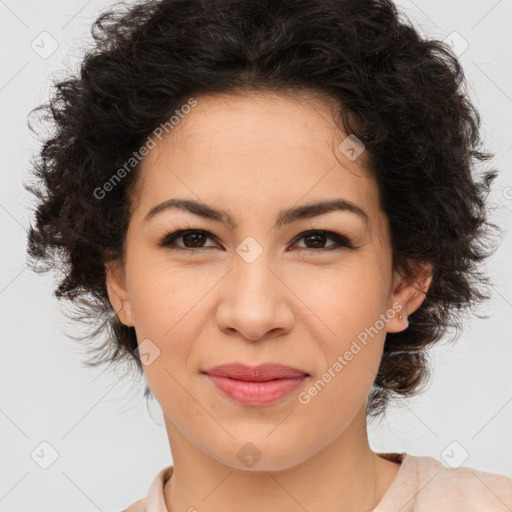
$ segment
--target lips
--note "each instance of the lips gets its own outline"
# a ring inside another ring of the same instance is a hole
[[[220,392],[226,397],[239,404],[252,407],[265,406],[284,398],[300,385],[309,377],[308,373],[299,369],[271,363],[253,367],[241,364],[227,364],[216,367],[203,372]]]
[[[302,370],[288,366],[272,363],[262,364],[254,367],[242,364],[234,363],[236,364],[227,364],[218,366],[203,372],[213,376],[222,377],[245,381],[257,382],[261,382],[279,379],[291,379],[310,375]]]

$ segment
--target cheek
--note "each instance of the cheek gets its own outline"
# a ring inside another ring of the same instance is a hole
[[[375,379],[381,359],[386,335],[386,320],[392,319],[395,311],[386,311],[388,298],[386,294],[385,279],[379,267],[355,264],[334,270],[331,275],[315,281],[316,286],[298,288],[298,293],[307,298],[307,303],[319,319],[319,323],[325,327],[315,333],[316,347],[311,348],[322,356],[323,367],[315,385],[308,390],[303,402],[316,400],[319,407],[334,405],[345,410],[350,410],[363,400]]]
[[[135,325],[141,330],[141,334],[148,336],[147,329],[156,337],[161,337],[171,330],[189,315],[194,316],[194,307],[201,299],[207,289],[210,278],[205,278],[198,271],[171,263],[165,257],[165,253],[153,253],[147,250],[147,254],[141,253],[134,256],[131,262],[129,278],[130,290],[130,301]]]
[[[201,289],[191,287],[186,273],[170,270],[168,265],[164,266],[153,260],[132,258],[129,276],[130,303],[140,351],[143,355],[145,346],[149,348],[152,358],[151,364],[142,364],[149,385],[157,399],[161,393],[166,393],[166,389],[176,389],[180,385],[172,378],[176,376],[182,382],[187,370],[187,363],[194,339],[198,337],[202,322],[192,321],[200,312]]]
[[[317,375],[312,376],[309,383],[297,397],[300,409],[307,418],[322,418],[321,424],[313,422],[310,427],[318,432],[309,432],[313,438],[320,431],[326,439],[334,432],[339,432],[346,428],[354,416],[363,406],[374,381],[381,361],[386,331],[382,328],[378,315],[370,315],[365,311],[353,312],[352,316],[344,312],[338,315],[338,322],[333,324],[337,334],[328,338],[324,338],[321,347],[323,367]]]
[[[293,283],[293,292],[303,305],[300,306],[307,319],[313,315],[326,334],[321,337],[330,340],[328,345],[335,349],[339,349],[352,339],[367,329],[374,327],[381,314],[385,313],[389,298],[387,294],[390,276],[384,275],[382,268],[375,264],[375,256],[368,253],[362,256],[355,254],[347,258],[341,263],[336,263],[330,266],[316,268],[305,266],[285,276],[285,281]],[[378,324],[376,330],[382,330],[382,325]]]

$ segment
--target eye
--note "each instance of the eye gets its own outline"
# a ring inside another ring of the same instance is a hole
[[[182,249],[186,250],[195,248],[200,249],[207,248],[203,244],[205,240],[212,237],[210,233],[204,230],[192,229],[188,229],[184,230],[179,230],[169,234],[165,237],[159,245],[173,249],[176,247],[171,247],[177,239],[181,239],[185,245],[183,246],[178,245],[177,249]]]
[[[299,235],[295,240],[295,241],[303,239],[315,248],[306,247],[303,249],[311,253],[317,253],[323,251],[327,251],[345,248],[355,249],[354,247],[347,238],[334,232],[322,230],[309,230]],[[318,247],[324,245],[328,239],[334,240],[335,243],[326,247]]]
[[[303,239],[307,245],[299,248],[314,254],[319,252],[345,248],[353,249],[355,248],[347,238],[334,232],[322,230],[310,230],[302,233],[294,239],[293,243]],[[205,246],[204,243],[209,239],[214,239],[215,237],[207,231],[198,229],[186,229],[173,232],[165,236],[159,245],[171,249],[187,250],[202,249],[206,249],[216,246]],[[323,248],[329,238],[335,242],[335,243]],[[183,244],[176,244],[176,240],[181,240]]]

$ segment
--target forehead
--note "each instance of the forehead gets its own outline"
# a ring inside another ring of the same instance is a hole
[[[333,115],[334,100],[321,99],[317,96],[308,96],[303,93],[250,92],[244,93],[205,95],[197,99],[197,105],[184,115],[166,136],[167,149],[173,148],[177,151],[187,151],[190,157],[204,158],[208,154],[217,158],[222,156],[227,159],[230,155],[247,154],[262,159],[267,156],[275,161],[279,155],[299,159],[304,155],[320,159],[319,164],[324,160],[330,160],[328,152],[343,155],[337,147],[348,135],[335,123]],[[361,165],[361,171],[368,162],[368,156],[363,152],[350,166],[354,171]]]
[[[162,138],[143,160],[139,185],[140,209],[147,211],[154,204],[176,196],[192,198],[218,204],[238,200],[245,213],[261,215],[269,209],[326,198],[340,197],[357,203],[371,215],[371,210],[378,209],[377,187],[373,173],[369,171],[370,159],[364,150],[354,159],[347,158],[346,147],[354,146],[347,134],[334,122],[332,105],[316,97],[303,97],[274,93],[208,95],[196,98],[197,102]]]

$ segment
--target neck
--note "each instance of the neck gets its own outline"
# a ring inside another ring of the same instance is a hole
[[[274,471],[261,471],[237,469],[222,463],[194,446],[167,417],[166,424],[173,457],[174,474],[164,487],[164,496],[169,512],[181,510],[198,510],[205,512],[220,510],[227,512],[254,510],[279,510],[283,512],[295,512],[301,508],[310,512],[337,511],[335,512],[370,511],[379,503],[395,477],[400,465],[380,458],[370,448],[367,437],[365,409],[362,408],[345,431],[329,445],[301,463],[287,469]]]

